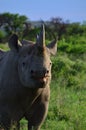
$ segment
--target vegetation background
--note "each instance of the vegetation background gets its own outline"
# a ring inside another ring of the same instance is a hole
[[[68,21],[64,22],[61,18],[57,17],[58,18],[53,18],[52,17],[50,21],[45,21],[46,35],[46,43],[47,43],[52,39],[57,37],[58,35],[58,52],[56,56],[51,58],[53,63],[52,68],[52,73],[51,92],[51,96],[48,115],[41,129],[42,130],[86,130],[86,24],[85,20],[82,24],[80,23],[69,23]],[[33,24],[26,16],[21,16],[18,14],[3,13],[5,14],[0,14],[0,48],[7,50],[9,49],[7,43],[6,43],[12,33],[17,33],[19,36],[20,40],[25,39],[33,40],[34,41],[36,36],[40,29],[40,25],[42,24],[42,21],[39,21]],[[27,130],[27,122],[24,118],[22,121],[21,119],[21,130]]]

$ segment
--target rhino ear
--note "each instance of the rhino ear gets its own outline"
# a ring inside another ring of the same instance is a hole
[[[57,40],[53,40],[50,44],[47,45],[47,49],[48,47],[50,52],[52,55],[55,55],[57,51]]]
[[[8,44],[11,50],[18,51],[20,50],[18,49],[22,46],[18,39],[18,36],[15,34],[13,34],[10,38]]]

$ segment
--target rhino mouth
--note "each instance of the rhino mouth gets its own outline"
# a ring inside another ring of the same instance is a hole
[[[41,82],[45,82],[49,79],[46,79],[49,77],[36,77],[38,78],[34,77],[34,79],[39,81]]]
[[[44,85],[47,83],[50,76],[46,76],[42,77],[32,76],[32,80],[33,79],[38,82]]]

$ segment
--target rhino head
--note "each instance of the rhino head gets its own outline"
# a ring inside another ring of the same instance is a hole
[[[18,38],[19,37],[15,34],[12,35],[9,41],[9,46],[12,52],[17,53],[18,57],[18,64],[17,68],[20,81],[25,87],[34,88],[42,88],[47,86],[45,85],[49,85],[51,78],[51,69],[52,63],[50,59],[50,55],[52,54],[55,55],[57,50],[57,47],[56,40],[52,41],[51,43],[46,46],[45,43],[45,31],[44,24],[40,33],[37,37],[35,45],[33,42],[29,41],[22,41],[22,43],[19,43]]]

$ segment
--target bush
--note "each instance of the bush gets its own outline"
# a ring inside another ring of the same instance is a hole
[[[58,44],[58,50],[61,52],[69,53],[70,55],[70,53],[73,54],[81,54],[86,53],[86,40],[85,42],[86,39],[81,39],[79,37],[79,39],[77,40],[73,38],[71,39],[73,40],[69,40],[69,42],[64,39],[60,40]],[[79,40],[80,39],[80,41]]]
[[[59,55],[55,58],[53,58],[52,74],[52,78],[55,79],[57,79],[59,85],[62,86],[70,87],[73,86],[76,88],[84,86],[85,82],[84,76],[85,78],[86,76],[86,62],[83,62],[83,60],[79,59],[74,60],[70,59],[71,58],[67,55],[60,55],[59,57]]]

